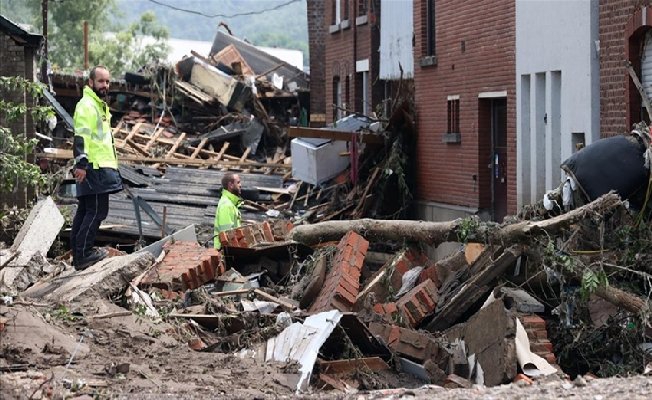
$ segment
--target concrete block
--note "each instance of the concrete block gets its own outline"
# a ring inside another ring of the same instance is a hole
[[[21,291],[27,287],[22,285],[18,289],[15,285],[17,278],[24,272],[24,268],[37,253],[46,256],[49,249],[59,233],[64,223],[64,219],[51,197],[47,198],[38,202],[31,211],[27,219],[18,233],[10,250],[18,255],[3,268],[0,272],[0,290],[10,292]]]
[[[485,385],[492,386],[513,381],[517,371],[517,364],[515,344],[516,325],[515,320],[515,315],[506,309],[503,300],[497,300],[480,310],[465,323],[454,326],[444,332],[450,343],[457,339],[464,340],[468,354],[476,354],[476,358],[482,367],[485,375]]]
[[[143,252],[117,257],[107,258],[82,271],[73,271],[60,276],[48,282],[40,282],[23,292],[22,296],[26,297],[43,299],[65,303],[86,297],[107,297],[123,290],[128,283],[154,263],[154,256],[148,252]]]

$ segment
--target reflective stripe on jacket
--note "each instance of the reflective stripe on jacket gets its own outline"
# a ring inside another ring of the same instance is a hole
[[[83,139],[83,145],[74,147],[74,155],[77,163],[85,157],[93,169],[106,168],[118,169],[118,165],[110,123],[111,117],[108,105],[98,97],[95,93],[89,86],[85,86],[83,92],[83,96],[76,106],[74,116],[74,123],[75,137]]]
[[[241,215],[238,206],[240,205],[241,199],[236,195],[223,188],[222,190],[221,197],[217,206],[214,225],[214,248],[219,249],[222,247],[219,238],[219,232],[228,230],[242,226],[241,225]]]

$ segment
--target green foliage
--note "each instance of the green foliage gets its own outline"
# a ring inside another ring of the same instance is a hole
[[[8,193],[14,191],[19,185],[36,186],[44,184],[45,180],[38,166],[27,162],[27,156],[33,152],[38,140],[25,138],[25,132],[12,132],[7,125],[29,113],[37,121],[52,115],[50,107],[32,106],[27,106],[38,99],[42,93],[42,88],[40,84],[28,81],[20,77],[9,77],[1,76],[0,81],[0,92],[10,95],[0,100],[0,193]],[[20,98],[27,97],[28,103],[10,101],[12,93],[20,94],[24,94]]]
[[[581,291],[581,295],[584,300],[588,300],[591,293],[595,292],[596,289],[600,287],[604,287],[608,286],[608,279],[606,273],[603,271],[599,271],[595,272],[589,269],[588,269],[582,274]]]
[[[462,219],[457,230],[458,241],[463,243],[467,243],[471,239],[475,237],[478,230],[480,226],[478,219],[471,216],[466,218]]]
[[[83,21],[88,21],[89,29],[89,65],[101,64],[108,67],[113,76],[120,76],[129,70],[136,70],[143,65],[160,60],[168,51],[165,42],[168,36],[167,29],[158,24],[153,13],[144,12],[125,28],[122,28],[121,14],[116,6],[116,0],[87,0],[83,1],[49,1],[48,38],[48,56],[53,68],[69,72],[83,68]],[[18,22],[29,23],[35,27],[37,32],[42,32],[41,0],[1,0],[9,3],[8,9],[18,14],[11,16]],[[143,35],[153,38],[152,42],[144,43]],[[24,7],[19,7],[15,2],[24,2]],[[107,32],[116,32],[112,36]]]
[[[215,35],[219,23],[223,21],[228,25],[235,36],[248,41],[258,46],[280,47],[300,50],[304,52],[304,64],[308,61],[307,1],[299,1],[276,10],[259,13],[254,12],[271,8],[277,5],[287,2],[286,0],[188,0],[174,5],[180,8],[195,10],[207,15],[218,14],[231,15],[244,12],[253,12],[255,14],[230,18],[219,17],[211,18],[196,14],[174,10],[145,1],[117,0],[117,5],[125,14],[127,19],[135,20],[135,16],[141,15],[145,11],[153,11],[164,26],[168,27],[171,37],[182,39],[206,41],[212,41]]]
[[[68,322],[74,322],[77,318],[76,316],[72,314],[70,310],[64,305],[59,305],[58,307],[51,310],[50,313],[51,316],[56,319]]]
[[[121,75],[128,71],[136,71],[143,66],[152,62],[164,59],[170,47],[165,43],[169,35],[165,28],[157,24],[154,14],[146,11],[141,17],[139,21],[133,23],[125,30],[118,32],[114,37],[106,37],[103,33],[96,32],[89,45],[89,61],[91,65],[105,65],[113,75]],[[153,38],[153,42],[145,41],[145,37]]]

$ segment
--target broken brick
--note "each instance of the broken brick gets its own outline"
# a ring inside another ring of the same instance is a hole
[[[431,359],[436,359],[440,353],[440,347],[430,335],[424,332],[417,331],[407,328],[403,328],[396,325],[391,325],[375,322],[369,324],[369,330],[376,336],[383,340],[388,347],[393,351],[401,355],[422,363],[426,360]]]
[[[403,275],[409,270],[419,265],[428,265],[429,263],[427,256],[417,250],[411,248],[407,248],[398,253],[376,273],[370,278],[364,288],[359,295],[355,305],[355,310],[360,310],[364,304],[364,299],[372,293],[376,301],[383,302],[389,300],[390,294],[387,287],[387,282],[396,293],[401,289]],[[438,280],[432,279],[433,282],[438,283]],[[419,283],[426,280],[427,278],[419,281]]]
[[[197,242],[189,242],[177,241],[173,243],[169,242],[165,245],[166,255],[158,265],[147,273],[141,281],[139,285],[155,287],[171,291],[177,291],[197,288],[213,280],[226,271],[219,251],[215,249],[202,247]]]
[[[287,240],[287,236],[293,225],[288,221],[277,221],[271,224],[267,221],[261,223],[243,226],[222,232],[218,235],[221,245],[224,247],[247,248],[253,248],[268,245],[274,242]]]
[[[432,280],[428,279],[426,281],[418,285],[401,297],[401,299],[395,304],[404,317],[408,320],[409,324],[413,327],[417,326],[423,319],[435,310],[438,298],[437,288],[435,284]]]

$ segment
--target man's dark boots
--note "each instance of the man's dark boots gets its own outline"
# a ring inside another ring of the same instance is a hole
[[[73,262],[74,268],[78,271],[84,270],[95,263],[107,257],[108,255],[108,251],[102,248],[93,248],[86,257],[78,259],[74,259]]]

